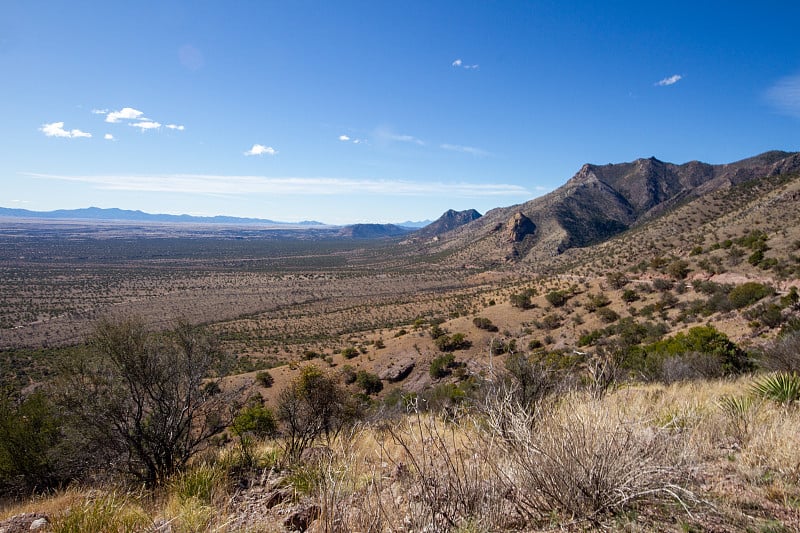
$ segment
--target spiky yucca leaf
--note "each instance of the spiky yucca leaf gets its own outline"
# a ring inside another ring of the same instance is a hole
[[[800,399],[800,375],[795,372],[779,372],[761,378],[753,384],[752,389],[754,394],[763,398],[769,399],[784,405],[788,405]]]

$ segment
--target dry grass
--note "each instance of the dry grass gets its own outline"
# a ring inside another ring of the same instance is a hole
[[[743,412],[724,408],[724,399],[745,395],[754,378],[744,377],[734,380],[622,387],[598,399],[582,393],[569,393],[532,411],[522,409],[504,394],[495,394],[485,408],[441,415],[412,412],[397,418],[359,425],[342,434],[327,448],[317,448],[283,472],[270,470],[277,463],[275,442],[266,442],[254,451],[258,463],[264,466],[250,482],[238,486],[226,473],[236,461],[230,450],[210,464],[199,464],[173,481],[160,496],[148,497],[112,489],[85,492],[75,489],[6,509],[2,517],[33,511],[46,513],[61,532],[102,522],[106,531],[123,531],[130,525],[169,523],[172,531],[284,531],[283,520],[298,508],[311,505],[317,509],[316,531],[530,531],[559,530],[694,531],[757,531],[778,525],[788,531],[800,524],[800,451],[796,445],[800,427],[800,411],[768,402],[755,402]],[[274,490],[289,491],[275,504],[263,504]],[[746,412],[749,417],[744,431],[731,422]]]

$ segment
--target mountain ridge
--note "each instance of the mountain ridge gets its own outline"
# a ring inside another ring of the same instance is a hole
[[[761,177],[800,172],[800,152],[771,151],[731,163],[716,165],[694,161],[681,164],[667,163],[654,158],[641,158],[630,162],[601,165],[585,164],[562,186],[547,194],[520,204],[492,209],[482,217],[441,235],[439,241],[429,246],[429,251],[435,253],[447,250],[467,256],[465,261],[535,261],[558,255],[569,249],[597,244],[660,215],[679,204],[720,189],[725,189]],[[509,237],[509,229],[525,221],[525,232],[516,232],[514,238]]]
[[[60,219],[73,220],[123,221],[146,222],[181,223],[239,224],[258,224],[302,226],[327,226],[327,224],[317,221],[283,222],[266,219],[219,215],[211,217],[203,216],[160,214],[147,213],[140,210],[130,210],[115,208],[102,208],[94,207],[75,209],[62,209],[50,211],[35,211],[23,209],[0,207],[0,217],[30,218],[52,220]]]

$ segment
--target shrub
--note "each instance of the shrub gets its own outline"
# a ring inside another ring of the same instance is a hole
[[[606,280],[610,287],[617,290],[621,289],[629,283],[629,280],[625,274],[621,272],[613,272],[606,275]]]
[[[257,382],[263,387],[267,388],[271,387],[274,383],[274,379],[270,372],[265,370],[265,371],[258,371],[255,377]]]
[[[622,300],[627,303],[631,303],[639,299],[639,295],[635,290],[631,289],[625,289],[622,294]]]
[[[729,300],[735,309],[740,309],[748,306],[767,296],[774,294],[774,290],[770,287],[757,282],[747,282],[733,288],[728,295]]]
[[[661,292],[665,292],[670,290],[674,287],[674,283],[671,280],[663,278],[657,278],[653,280],[652,285],[654,289]]]
[[[781,372],[800,373],[800,331],[794,331],[778,338],[765,349],[761,357],[760,362],[761,366],[769,370]]]
[[[303,368],[300,374],[279,394],[276,412],[278,419],[283,423],[284,443],[287,458],[297,460],[304,450],[317,439],[324,436],[328,442],[357,417],[357,411],[354,403],[346,392],[331,375],[325,373],[313,364]]]
[[[455,357],[451,352],[434,358],[430,364],[429,370],[429,374],[432,378],[437,379],[447,376],[450,373],[451,369],[455,364]]]
[[[613,310],[607,307],[602,307],[597,310],[598,315],[605,323],[610,323],[614,322],[619,319],[619,314]]]
[[[249,433],[259,438],[264,438],[274,436],[277,432],[277,422],[274,414],[269,408],[258,404],[254,404],[243,408],[236,416],[232,424],[232,428],[235,434],[240,436]]]
[[[753,320],[760,324],[771,328],[775,328],[779,326],[783,323],[784,319],[782,312],[782,308],[776,304],[764,304],[762,303],[747,311],[744,314],[748,319]]]
[[[557,328],[561,326],[561,317],[555,314],[551,313],[542,317],[541,322],[541,328],[548,330],[552,330]]]
[[[494,325],[490,319],[482,317],[476,317],[473,319],[473,323],[477,328],[492,332],[497,332],[498,330],[497,326]]]
[[[588,301],[586,305],[586,309],[591,312],[603,307],[607,306],[612,302],[603,292],[598,294],[588,294]]]
[[[667,268],[667,273],[675,279],[680,280],[685,279],[689,272],[689,263],[684,260],[676,260],[669,264]]]
[[[369,395],[379,393],[383,388],[383,384],[379,377],[375,374],[362,370],[357,372],[356,377],[356,382],[363,390],[365,394]]]
[[[354,358],[359,355],[359,351],[354,347],[348,347],[343,349],[342,349],[340,353],[346,359],[350,359]]]
[[[451,352],[457,350],[462,350],[467,349],[471,346],[471,342],[465,338],[464,334],[460,333],[456,333],[451,335],[442,335],[436,338],[434,342],[439,350],[443,352]]]
[[[685,357],[689,354],[702,354],[716,357],[719,361],[722,375],[732,375],[751,371],[754,367],[747,354],[725,335],[711,326],[700,326],[691,328],[687,333],[681,332],[670,338],[662,340],[644,347],[640,355],[632,353],[627,362],[637,370],[652,378],[658,378],[663,376],[663,365],[665,360],[674,357]]]
[[[532,307],[530,294],[526,292],[511,295],[510,300],[509,300],[512,306],[522,309],[528,309]]]
[[[569,297],[569,292],[562,290],[555,290],[548,293],[545,297],[548,302],[554,307],[561,307],[568,301]]]
[[[537,415],[515,408],[512,402],[498,403],[493,409],[493,416],[489,417],[492,433],[505,436],[498,442],[503,446],[507,493],[517,495],[517,511],[532,519],[557,516],[593,521],[606,514],[618,514],[636,505],[636,501],[693,496],[677,484],[686,479],[686,470],[682,461],[681,444],[666,432],[623,420],[622,415],[595,401],[587,408],[580,408],[573,399],[551,413]]]
[[[0,490],[3,486],[20,491],[48,489],[57,485],[60,480],[58,468],[60,446],[62,439],[61,422],[47,398],[42,392],[37,392],[18,402],[10,397],[0,398]]]
[[[209,380],[218,381],[225,371],[226,355],[217,348],[216,339],[199,328],[183,323],[167,334],[157,335],[148,333],[140,319],[131,319],[118,322],[100,321],[90,342],[92,351],[68,362],[65,374],[61,402],[73,425],[98,452],[97,458],[115,462],[150,486],[160,483],[182,467],[216,435],[230,423],[240,402],[240,390],[211,394],[206,387]]]

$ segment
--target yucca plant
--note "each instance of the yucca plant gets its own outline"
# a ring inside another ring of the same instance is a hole
[[[771,400],[783,405],[787,406],[800,399],[800,375],[796,372],[780,372],[762,377],[753,384],[752,389],[753,394],[763,398]]]
[[[749,435],[753,419],[752,409],[754,404],[753,397],[749,396],[723,396],[717,400],[717,405],[727,418],[734,437],[741,443],[745,442]]]

